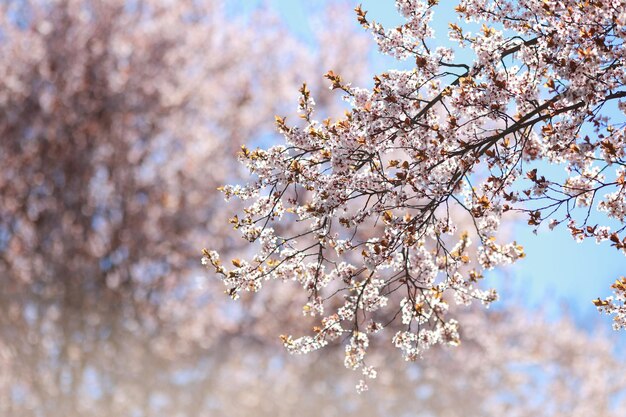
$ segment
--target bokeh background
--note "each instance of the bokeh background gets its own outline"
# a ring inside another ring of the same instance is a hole
[[[590,300],[608,295],[610,283],[624,271],[624,257],[607,246],[574,242],[565,230],[533,232],[511,218],[506,231],[525,247],[528,257],[512,268],[492,273],[487,282],[501,291],[504,298],[490,311],[460,310],[464,343],[456,349],[437,348],[418,363],[404,363],[386,337],[377,342],[370,360],[380,371],[366,395],[355,394],[358,377],[342,367],[343,347],[333,346],[307,357],[290,357],[282,350],[278,334],[307,332],[299,314],[304,295],[294,286],[276,283],[258,295],[231,302],[218,279],[200,267],[200,250],[207,245],[228,254],[247,250],[227,222],[229,214],[217,189],[220,184],[245,181],[245,173],[235,159],[240,145],[265,146],[280,141],[273,128],[274,114],[295,118],[298,90],[303,81],[309,85],[323,116],[340,116],[345,108],[338,95],[329,91],[322,75],[331,69],[356,85],[370,86],[373,73],[411,65],[380,56],[353,16],[354,1],[234,0],[4,0],[0,10],[0,415],[13,417],[146,416],[437,416],[624,416],[626,379],[621,336],[612,333],[610,319],[599,316]],[[392,1],[362,1],[368,16],[389,26],[400,21]],[[456,18],[445,9],[434,18],[437,34],[444,43],[447,23]]]

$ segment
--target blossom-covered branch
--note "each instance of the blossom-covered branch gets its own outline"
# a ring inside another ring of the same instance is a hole
[[[222,264],[216,251],[205,251],[203,261],[219,273],[234,299],[243,291],[258,291],[266,280],[298,281],[308,297],[303,312],[317,318],[313,335],[282,338],[290,352],[306,353],[339,338],[346,339],[346,366],[371,377],[375,374],[364,360],[371,336],[398,319],[404,325],[391,338],[407,360],[415,360],[433,344],[459,344],[458,321],[448,313],[450,303],[469,304],[476,300],[488,305],[498,296],[481,282],[485,271],[517,260],[525,255],[520,244],[498,241],[498,229],[505,212],[523,212],[534,229],[546,222],[552,227],[564,222],[576,239],[592,238],[610,242],[626,253],[625,218],[626,214],[624,102],[626,14],[622,1],[507,1],[463,0],[455,9],[460,19],[450,24],[449,39],[473,51],[473,59],[457,63],[453,49],[437,46],[430,23],[439,1],[397,0],[396,4],[406,23],[390,30],[369,19],[360,6],[355,9],[359,23],[373,35],[381,51],[399,59],[416,61],[413,70],[391,70],[375,76],[373,89],[355,88],[332,70],[326,74],[332,89],[341,91],[351,108],[342,119],[315,120],[315,100],[306,85],[302,86],[299,107],[304,126],[296,126],[277,116],[276,124],[286,142],[267,149],[242,149],[240,158],[255,179],[248,184],[222,187],[226,200],[235,197],[253,202],[230,221],[246,240],[258,244],[251,260],[235,259]],[[618,222],[616,227],[597,223],[591,213],[593,207]],[[565,167],[562,177],[542,172],[548,163]],[[481,26],[478,33],[468,32],[463,21]]]

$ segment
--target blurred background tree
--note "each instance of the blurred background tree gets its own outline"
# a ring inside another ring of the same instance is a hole
[[[220,285],[208,292],[198,258],[209,229],[213,243],[227,250],[238,243],[224,237],[228,224],[219,214],[222,199],[215,194],[218,184],[238,178],[235,154],[242,141],[261,140],[272,133],[273,115],[296,96],[298,86],[305,80],[321,79],[322,68],[365,60],[364,39],[332,24],[342,42],[330,51],[304,44],[288,34],[276,15],[262,8],[247,16],[231,16],[222,1],[59,1],[8,2],[2,5],[0,111],[0,194],[3,200],[0,210],[0,328],[3,368],[0,407],[4,415],[132,415],[148,415],[159,392],[171,392],[173,376],[227,345],[225,338],[256,318],[250,313],[243,321],[211,296],[222,292]],[[196,399],[187,383],[180,388],[190,400],[175,399],[180,411],[191,416]],[[358,79],[360,70],[348,70]]]

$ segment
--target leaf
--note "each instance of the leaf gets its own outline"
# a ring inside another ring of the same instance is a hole
[[[609,304],[606,300],[602,300],[598,298],[598,299],[593,300],[594,305],[597,307],[605,307],[609,305]]]

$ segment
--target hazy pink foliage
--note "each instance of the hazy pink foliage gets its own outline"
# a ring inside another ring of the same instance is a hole
[[[234,156],[241,143],[273,134],[273,114],[290,110],[285,104],[297,98],[297,87],[304,79],[321,80],[319,65],[340,67],[367,59],[364,37],[352,34],[349,26],[332,26],[337,37],[345,39],[332,50],[315,50],[292,37],[278,18],[263,8],[246,17],[229,15],[224,1],[132,1],[62,0],[56,1],[9,2],[2,5],[0,59],[0,167],[0,275],[3,279],[0,300],[0,412],[4,415],[131,415],[134,411],[150,415],[153,396],[177,388],[180,413],[193,405],[193,395],[186,396],[191,383],[178,388],[170,379],[199,361],[231,335],[273,312],[259,299],[242,314],[240,308],[225,307],[217,281],[207,280],[198,261],[200,248],[208,241],[226,251],[241,245],[224,234],[230,227],[220,213],[223,202],[216,194],[217,185],[240,177]],[[258,337],[276,336],[255,327]],[[348,70],[359,80],[361,69]],[[328,105],[328,113],[340,109]]]

